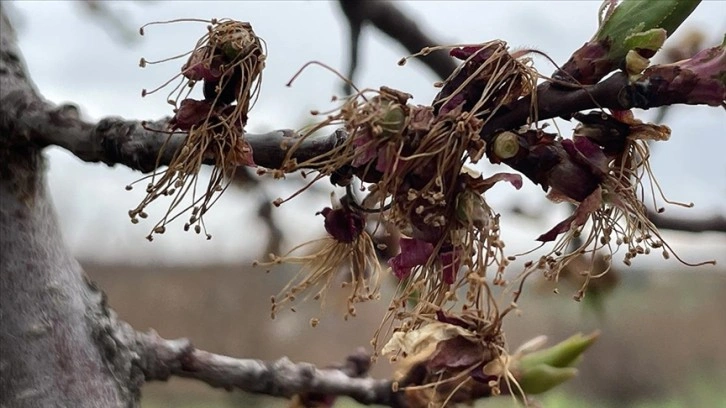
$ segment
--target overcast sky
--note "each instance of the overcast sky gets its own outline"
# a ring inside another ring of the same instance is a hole
[[[94,120],[110,115],[147,120],[171,114],[164,96],[140,98],[141,88],[153,88],[179,71],[180,62],[138,68],[139,58],[159,59],[187,51],[205,31],[205,24],[185,23],[147,28],[145,37],[138,37],[137,28],[146,22],[169,19],[226,17],[251,22],[257,34],[266,40],[269,53],[260,99],[250,116],[250,132],[301,126],[311,108],[327,108],[330,96],[339,92],[339,83],[334,75],[313,66],[290,89],[284,85],[303,63],[316,59],[344,72],[346,65],[347,28],[336,3],[323,1],[211,2],[111,2],[110,7],[136,40],[128,42],[106,20],[91,17],[77,2],[13,2],[11,14],[19,32],[20,43],[34,81],[47,99],[58,103],[70,101],[79,105],[87,118]],[[140,175],[130,170],[82,163],[61,149],[50,149],[50,185],[67,240],[78,257],[113,262],[232,262],[256,256],[264,245],[264,233],[254,216],[258,200],[239,192],[228,193],[211,213],[207,223],[215,237],[211,242],[181,231],[181,225],[172,225],[166,234],[149,243],[143,238],[152,224],[131,225],[125,213],[140,200],[141,191],[126,192],[123,187]],[[484,42],[499,37],[515,48],[532,47],[549,54],[555,61],[564,62],[571,52],[591,37],[597,25],[598,1],[532,1],[396,2],[430,32],[431,36],[443,44]],[[726,112],[722,109],[698,107],[676,107],[668,123],[673,130],[672,141],[656,146],[653,166],[669,199],[695,202],[695,210],[668,209],[672,215],[687,216],[726,211],[726,163],[724,159]],[[406,51],[370,28],[364,32],[357,82],[358,87],[390,86],[413,94],[415,102],[427,104],[437,91],[431,85],[437,78],[415,62],[399,68],[396,63]],[[546,202],[538,188],[528,184],[520,194],[499,186],[487,197],[491,204],[504,210],[516,202],[533,211],[551,213],[545,220],[534,222],[513,218],[508,223],[514,248],[531,248],[530,240],[563,217],[562,209]],[[302,240],[319,235],[321,220],[312,215],[326,203],[316,196],[274,211],[286,230]],[[705,0],[679,32],[695,26],[706,32],[712,45],[721,39],[726,28],[726,2]],[[676,233],[677,246],[694,255],[726,246],[726,237],[711,234],[698,238]],[[543,60],[537,60],[537,67],[547,74],[554,69]],[[653,118],[653,111],[639,114],[642,119]],[[282,194],[272,188],[268,188],[272,199]],[[563,133],[573,127],[566,122]]]

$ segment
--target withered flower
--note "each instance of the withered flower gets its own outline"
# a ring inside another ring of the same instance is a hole
[[[208,22],[208,33],[198,41],[178,75],[157,89],[142,92],[143,96],[159,91],[179,77],[179,84],[169,93],[169,102],[175,106],[174,113],[167,130],[169,137],[185,137],[181,147],[174,155],[166,170],[158,171],[142,180],[151,179],[146,188],[147,195],[135,209],[128,211],[133,222],[138,222],[137,217],[146,217],[146,206],[160,197],[169,196],[174,197],[164,216],[155,226],[147,238],[151,241],[153,233],[164,233],[167,224],[186,212],[192,212],[184,230],[192,229],[199,234],[204,230],[207,238],[211,238],[204,225],[203,217],[230,183],[237,166],[255,166],[252,149],[244,137],[244,128],[247,122],[249,111],[257,95],[265,57],[262,40],[257,37],[249,24],[232,20],[213,20]],[[211,175],[204,192],[200,194],[195,190],[201,165],[205,163],[213,164]],[[197,100],[189,97],[198,82],[203,82],[203,100]],[[142,59],[141,66],[156,63]],[[183,203],[191,193],[191,204]]]
[[[455,317],[438,310],[433,320],[425,323],[416,329],[405,331],[396,331],[389,342],[383,348],[382,353],[391,357],[398,367],[395,377],[395,387],[405,393],[407,405],[415,407],[445,407],[450,403],[467,402],[495,394],[499,388],[499,378],[496,374],[489,376],[484,374],[483,368],[497,359],[505,352],[504,340],[498,320],[488,321],[470,313]]]
[[[255,266],[271,266],[286,263],[303,265],[297,276],[276,296],[272,298],[272,309],[271,313],[273,318],[284,303],[293,303],[301,295],[324,301],[325,294],[341,271],[350,274],[350,280],[342,285],[351,287],[348,299],[348,307],[345,317],[355,316],[355,304],[378,298],[379,281],[382,270],[377,258],[373,241],[365,226],[365,217],[349,206],[345,198],[331,208],[327,207],[317,214],[323,215],[325,228],[329,235],[324,238],[297,246],[283,256],[270,255],[272,261],[264,262],[254,262]],[[318,248],[313,254],[296,256],[293,253],[312,244],[316,244]],[[307,292],[315,287],[316,292]]]
[[[577,206],[573,214],[536,239],[543,242],[557,241],[551,252],[532,265],[528,270],[543,269],[546,277],[556,280],[561,270],[578,257],[590,254],[593,264],[595,252],[603,249],[613,254],[622,246],[627,247],[623,261],[628,266],[637,255],[648,254],[653,250],[660,250],[667,260],[673,251],[647,216],[647,210],[642,198],[649,189],[655,204],[655,187],[666,202],[688,207],[693,205],[676,203],[665,199],[653,175],[649,162],[649,141],[667,140],[671,130],[665,126],[644,123],[634,118],[631,111],[615,111],[610,114],[594,112],[587,115],[579,114],[574,116],[583,123],[577,127],[572,138],[560,141],[567,160],[560,161],[569,165],[556,164],[545,177],[567,180],[579,180],[584,177],[596,183],[591,190],[582,190],[583,184],[552,181],[548,197],[554,201],[573,201]],[[581,299],[591,278],[600,277],[611,268],[607,267],[604,271],[594,275],[591,270],[580,271],[585,278],[582,288],[574,295],[577,300]],[[570,244],[576,239],[582,240],[573,251]],[[695,266],[684,261],[674,254],[683,264]],[[651,185],[644,187],[644,179]],[[694,265],[708,264],[714,261],[709,261]]]

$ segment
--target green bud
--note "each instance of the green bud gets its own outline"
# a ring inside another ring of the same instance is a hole
[[[634,33],[626,37],[623,42],[625,49],[630,50],[648,50],[654,52],[654,53],[662,47],[666,40],[668,35],[667,30],[660,28],[653,29],[643,32]]]
[[[599,336],[599,332],[595,332],[587,336],[585,336],[580,333],[576,334],[565,340],[551,347],[538,351],[526,354],[519,359],[518,366],[523,371],[527,371],[535,367],[542,365],[546,365],[558,368],[570,367],[576,363],[583,352],[593,344]]]
[[[638,75],[642,73],[650,64],[650,60],[642,56],[637,52],[631,49],[627,54],[625,60],[625,70],[631,79],[637,79]]]
[[[516,379],[525,394],[531,395],[543,393],[576,376],[577,369],[570,367],[560,368],[542,364],[527,369],[520,372]]]
[[[465,189],[464,191],[458,194],[456,201],[456,217],[462,224],[466,225],[470,222],[478,228],[485,229],[490,228],[491,224],[490,208],[482,196],[478,193],[469,189]]]

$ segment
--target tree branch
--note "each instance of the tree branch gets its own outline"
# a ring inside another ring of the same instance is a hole
[[[362,350],[348,357],[345,365],[336,368],[320,369],[309,363],[294,363],[285,357],[272,362],[250,359],[239,359],[211,353],[197,349],[186,339],[166,340],[151,332],[136,334],[136,348],[141,358],[141,368],[145,375],[147,381],[166,381],[172,376],[196,379],[215,387],[231,390],[236,388],[248,392],[288,398],[301,394],[310,393],[339,396],[348,396],[363,404],[376,404],[394,407],[401,406],[400,396],[392,391],[392,382],[388,380],[378,380],[370,378],[360,378],[366,375],[370,364],[370,357]]]
[[[0,103],[0,111],[12,119],[14,128],[41,147],[56,145],[64,148],[86,162],[102,162],[109,165],[122,164],[132,169],[149,172],[169,163],[184,141],[185,135],[180,133],[169,135],[166,131],[168,119],[149,122],[142,122],[114,117],[104,118],[96,124],[89,123],[80,119],[77,108],[72,105],[55,106],[20,90],[3,94]],[[289,149],[299,136],[293,130],[277,130],[262,134],[245,134],[246,138],[252,147],[255,163],[266,168],[280,168]],[[304,141],[293,157],[300,162],[327,152],[346,139],[345,132],[337,131],[329,135],[310,137]]]
[[[664,229],[691,232],[703,232],[710,231],[726,233],[726,218],[722,215],[713,215],[708,217],[692,219],[693,218],[677,218],[667,216],[653,212],[648,212],[648,217],[658,229]]]
[[[383,1],[339,0],[340,7],[348,21],[350,30],[350,60],[348,74],[348,78],[352,80],[358,61],[358,47],[361,28],[366,23],[370,23],[382,32],[406,48],[410,54],[418,53],[423,48],[440,44],[424,33],[415,22],[391,2]],[[445,50],[438,50],[420,58],[421,62],[434,72],[442,80],[448,77],[458,66]]]
[[[175,134],[170,137],[165,131],[167,119],[150,122],[142,122],[112,117],[103,119],[96,124],[91,124],[80,119],[76,108],[71,105],[55,106],[19,91],[6,93],[4,89],[0,102],[0,110],[14,120],[13,126],[41,146],[56,145],[67,149],[81,159],[88,162],[102,162],[109,165],[122,164],[133,169],[148,172],[170,162],[174,154],[183,144],[184,134]],[[575,90],[558,88],[550,83],[545,83],[538,88],[538,119],[543,120],[571,114],[578,111],[600,107],[622,110],[632,108],[632,102],[625,96],[639,86],[639,82],[629,84],[624,74],[616,74],[601,83]],[[287,150],[299,137],[294,131],[285,129],[262,134],[245,134],[253,150],[255,163],[266,168],[279,168],[283,163]],[[489,141],[498,131],[516,128],[527,123],[530,115],[530,97],[517,101],[487,122],[481,133]],[[341,128],[329,135],[308,137],[297,150],[294,157],[301,162],[329,151],[347,138],[347,133]],[[659,106],[656,101],[650,105],[642,104],[638,107],[645,108]]]
[[[626,110],[634,108],[647,109],[676,104],[695,104],[704,105],[711,104],[711,100],[695,100],[686,92],[668,95],[658,94],[652,89],[662,86],[664,79],[660,76],[665,71],[673,71],[667,66],[654,66],[636,81],[631,81],[625,73],[617,72],[605,80],[596,84],[573,89],[548,82],[539,85],[536,91],[536,108],[538,121],[559,117],[569,119],[574,113],[590,109],[603,108],[614,110]],[[483,138],[489,142],[498,131],[514,129],[527,123],[531,113],[531,95],[516,101],[485,123],[481,132]]]
[[[72,105],[55,106],[39,98],[32,86],[16,87],[14,82],[3,86],[0,107],[6,127],[13,129],[15,134],[24,136],[39,146],[56,145],[66,148],[84,161],[105,163],[109,165],[120,164],[145,172],[149,172],[169,163],[184,141],[184,134],[167,135],[166,131],[168,118],[148,123],[111,117],[94,124],[82,120],[76,107]],[[537,119],[543,120],[555,117],[568,117],[574,112],[600,107],[622,110],[634,107],[649,108],[676,102],[690,102],[675,100],[671,96],[666,99],[654,97],[647,92],[653,85],[652,77],[662,71],[657,65],[648,70],[642,78],[634,82],[629,81],[625,74],[617,73],[597,84],[576,89],[563,87],[547,82],[537,88]],[[244,135],[252,148],[255,162],[264,168],[281,168],[290,145],[297,141],[298,136],[293,130],[279,130],[268,133]],[[500,130],[513,129],[525,124],[530,118],[530,96],[513,103],[486,122],[481,132],[484,139],[490,142]],[[340,129],[331,134],[307,138],[296,151],[294,157],[301,162],[329,151],[347,138],[346,132]],[[680,222],[674,223],[657,216],[654,221],[662,223],[665,228],[690,231],[707,229],[724,230],[722,223],[717,218],[706,223]],[[22,68],[3,64],[3,78],[25,75]],[[357,9],[364,6],[342,0],[341,6]],[[16,57],[9,56],[2,61],[15,61]],[[393,7],[387,3],[381,3],[378,7]],[[371,9],[360,15],[375,12]]]

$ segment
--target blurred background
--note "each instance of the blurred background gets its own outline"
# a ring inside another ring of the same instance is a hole
[[[283,250],[323,235],[322,220],[313,215],[329,203],[327,182],[277,209],[268,205],[274,198],[288,196],[302,185],[296,175],[280,183],[243,173],[206,218],[211,241],[172,226],[150,243],[144,238],[163,208],[158,205],[147,221],[132,226],[126,213],[142,199],[142,190],[125,191],[124,187],[142,174],[120,167],[84,163],[60,148],[47,150],[50,161],[49,182],[67,243],[93,280],[97,281],[120,316],[141,331],[152,327],[165,337],[189,337],[199,348],[239,357],[274,359],[283,356],[324,366],[341,361],[358,346],[367,346],[395,288],[392,279],[383,289],[383,301],[360,307],[358,317],[344,322],[345,294],[332,295],[324,310],[312,302],[269,319],[270,296],[277,294],[295,271],[282,268],[268,273],[250,264],[271,250]],[[518,316],[509,319],[505,328],[512,348],[537,335],[546,334],[552,343],[579,331],[602,330],[602,338],[588,354],[577,379],[540,399],[545,407],[726,407],[726,318],[726,234],[722,231],[726,208],[725,118],[723,109],[683,106],[670,108],[664,120],[672,129],[672,140],[653,146],[652,166],[668,198],[696,204],[692,210],[666,205],[666,217],[702,225],[700,232],[664,231],[663,235],[682,258],[693,263],[716,258],[717,266],[691,268],[656,254],[635,260],[629,269],[620,263],[581,304],[571,300],[576,287],[561,282],[557,296],[551,283],[532,278]],[[89,121],[108,116],[153,119],[172,114],[163,92],[141,99],[141,88],[153,89],[180,71],[181,60],[139,69],[139,58],[162,59],[188,51],[206,31],[204,23],[182,23],[149,27],[142,38],[137,29],[144,23],[182,18],[231,18],[251,22],[257,34],[266,40],[269,53],[259,101],[250,114],[249,132],[300,127],[312,121],[309,110],[331,108],[330,97],[342,93],[340,78],[318,67],[309,68],[290,88],[284,85],[303,64],[314,59],[345,73],[349,67],[349,25],[337,2],[315,1],[244,2],[18,1],[3,3],[12,18],[33,79],[44,96],[55,103],[75,102]],[[536,48],[561,64],[596,31],[599,2],[397,1],[393,3],[440,44],[475,43],[501,38],[513,48]],[[415,103],[428,104],[436,93],[437,75],[415,60],[400,68],[395,62],[408,54],[399,44],[369,24],[361,35],[356,85],[361,88],[385,85],[413,94]],[[503,238],[512,254],[534,248],[534,238],[565,217],[568,208],[548,202],[539,188],[527,182],[520,192],[501,185],[486,194],[488,203],[502,215]],[[285,401],[215,390],[192,381],[174,380],[169,384],[150,384],[144,388],[143,407],[214,407],[285,406]],[[726,2],[705,0],[668,44],[683,44],[698,30],[703,48],[719,43],[726,28]],[[391,365],[381,359],[372,372],[377,376],[390,375]],[[543,57],[535,65],[546,75],[555,69]],[[480,406],[513,406],[512,400],[483,401]],[[659,112],[636,112],[642,120],[655,120]],[[558,126],[566,137],[575,124],[559,121]],[[508,171],[498,166],[480,165],[483,172]],[[319,327],[310,328],[309,318],[321,318]],[[340,406],[356,406],[345,399]]]

